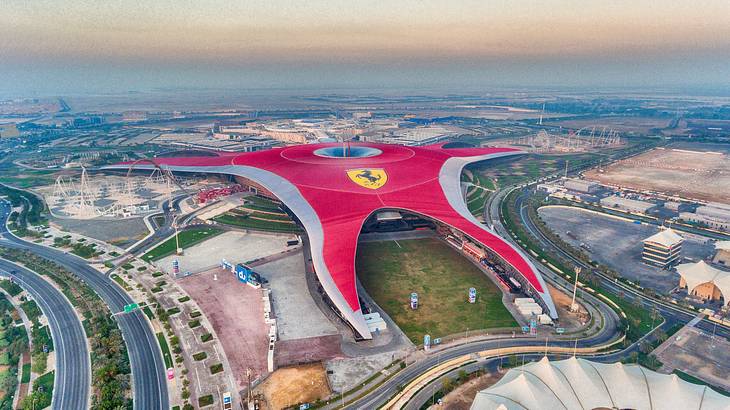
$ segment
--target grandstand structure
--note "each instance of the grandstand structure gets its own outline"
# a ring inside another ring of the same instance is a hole
[[[675,264],[679,261],[683,240],[682,236],[678,234],[672,229],[665,229],[643,240],[643,246],[642,259],[644,263],[660,267],[665,269]]]
[[[661,374],[635,364],[623,364],[619,362],[609,364],[595,362],[575,357],[552,362],[547,358],[511,369],[494,385],[477,393],[470,410],[513,410],[564,409],[568,410],[599,409],[643,409],[666,410],[684,409],[717,410],[730,408],[730,399],[703,385],[697,385],[683,380],[676,375]]]
[[[520,282],[524,294],[534,298],[551,318],[557,319],[557,312],[545,282],[537,269],[519,249],[502,238],[494,231],[481,223],[469,212],[462,194],[460,178],[464,166],[470,163],[523,154],[520,150],[508,148],[455,148],[446,143],[416,147],[393,144],[361,143],[323,143],[290,146],[263,151],[243,153],[220,153],[216,156],[197,157],[159,158],[135,165],[139,169],[159,168],[176,172],[204,173],[233,176],[242,187],[254,193],[279,200],[306,230],[311,249],[313,269],[330,306],[353,330],[358,338],[371,339],[371,334],[361,308],[356,286],[355,255],[359,235],[367,219],[378,212],[391,211],[413,214],[433,221],[441,232],[447,232],[460,243],[469,243],[483,252],[485,261],[499,261],[506,275]],[[125,170],[131,164],[123,163],[104,168]]]

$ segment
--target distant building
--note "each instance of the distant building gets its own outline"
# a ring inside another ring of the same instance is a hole
[[[672,211],[679,212],[685,211],[688,205],[688,204],[681,202],[672,201],[668,201],[664,203],[664,208]]]
[[[634,213],[646,213],[649,209],[654,208],[656,204],[649,202],[634,200],[617,196],[610,196],[599,200],[602,206],[616,209]]]
[[[666,229],[644,240],[643,245],[642,259],[645,263],[663,268],[667,268],[679,261],[683,239],[680,235],[670,229]]]
[[[600,191],[601,188],[599,184],[594,182],[578,179],[564,179],[564,187],[570,190],[583,193],[594,194]]]
[[[730,266],[730,241],[718,241],[715,245],[716,252],[712,262],[726,266]]]
[[[20,136],[20,134],[17,128],[16,124],[4,124],[0,125],[0,138],[16,138]]]
[[[144,111],[126,111],[122,113],[122,120],[128,122],[133,122],[146,121],[148,118],[148,113]]]
[[[725,295],[730,295],[730,271],[724,270],[707,263],[704,260],[696,263],[688,263],[677,265],[677,271],[680,275],[680,280],[679,287],[687,289],[688,294],[702,298],[704,300],[710,300],[714,301],[723,299],[726,304],[730,301],[730,297],[725,297]]]
[[[679,218],[685,221],[703,225],[713,229],[726,230],[730,230],[730,211],[722,208],[711,206],[702,206],[697,208],[696,213],[686,212],[680,212]]]

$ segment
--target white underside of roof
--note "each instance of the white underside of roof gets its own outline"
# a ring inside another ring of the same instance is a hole
[[[525,152],[517,151],[499,153],[468,157],[453,157],[448,159],[444,164],[439,174],[439,182],[450,205],[455,210],[464,218],[480,228],[499,238],[501,238],[501,236],[477,220],[468,209],[461,192],[460,184],[454,181],[459,181],[463,168],[470,163],[514,155],[521,155]],[[533,288],[547,307],[549,316],[554,319],[558,318],[557,311],[553,302],[546,283],[537,269],[531,262],[528,257],[517,248],[505,239],[501,240],[514,249],[527,263],[533,272],[544,291],[540,292]]]

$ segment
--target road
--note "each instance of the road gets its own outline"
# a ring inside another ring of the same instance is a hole
[[[616,295],[623,293],[626,298],[630,300],[638,299],[643,306],[649,309],[653,308],[660,312],[667,320],[677,323],[686,323],[693,319],[697,314],[666,302],[651,298],[636,290],[620,282],[596,272],[596,276],[599,280],[601,287]],[[529,188],[524,188],[519,194],[515,205],[519,210],[521,222],[533,237],[537,239],[544,248],[553,253],[558,254],[586,270],[594,271],[593,267],[575,258],[557,245],[552,242],[544,235],[539,230],[526,211],[524,203],[530,193]],[[730,329],[705,319],[695,326],[701,329],[725,337],[730,337]]]
[[[146,410],[151,409],[169,409],[169,402],[165,368],[160,348],[152,329],[141,311],[137,310],[131,313],[116,316],[120,328],[127,347],[132,373],[134,404],[134,409]],[[132,299],[107,276],[93,268],[83,258],[54,249],[22,240],[8,232],[5,224],[11,205],[5,201],[0,201],[0,245],[12,248],[27,250],[61,265],[75,274],[93,289],[109,307],[112,312],[120,312],[126,304],[134,303]]]
[[[81,323],[72,306],[62,293],[36,273],[0,258],[0,275],[10,277],[31,295],[47,318],[55,351],[55,363],[56,369],[51,408],[60,410],[73,409],[86,409],[88,405],[91,378],[90,359],[85,333]]]

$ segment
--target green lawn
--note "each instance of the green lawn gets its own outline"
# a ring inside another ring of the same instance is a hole
[[[239,215],[232,213],[228,213],[212,218],[218,222],[224,224],[253,229],[265,231],[282,232],[299,232],[300,230],[296,224],[276,219],[276,215],[271,215],[271,217],[266,220],[252,218],[247,216]],[[257,217],[266,218],[265,214],[258,214]]]
[[[162,332],[156,333],[156,335],[162,351],[164,360],[165,361],[165,365],[168,369],[173,367],[172,361],[172,357],[170,352],[168,344]]]
[[[421,239],[392,242],[367,242],[359,245],[356,262],[358,275],[363,285],[379,306],[383,308],[414,343],[421,344],[425,333],[435,338],[472,330],[518,326],[501,301],[502,293],[486,276],[464,256],[436,239]],[[420,308],[414,311],[409,308],[410,292],[418,292]],[[469,286],[477,289],[477,301],[474,305],[466,302]]]
[[[221,229],[212,227],[199,227],[196,228],[179,232],[179,240],[181,249],[187,248],[219,234],[223,232]],[[145,255],[141,258],[146,261],[152,261],[160,259],[175,252],[176,240],[174,236],[144,254]]]

